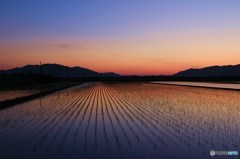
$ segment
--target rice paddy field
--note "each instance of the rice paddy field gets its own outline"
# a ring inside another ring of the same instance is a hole
[[[113,158],[120,159],[143,159],[147,158],[152,159],[189,159],[226,158],[238,158],[233,156],[217,156],[211,157],[209,154],[210,150],[240,150],[240,92],[216,89],[198,88],[179,86],[148,83],[87,83],[60,91],[50,95],[21,104],[0,111],[0,159],[13,159],[17,158],[30,159],[70,158],[77,159]]]
[[[175,81],[177,82],[171,81],[156,81],[151,83],[167,84],[174,85],[191,86],[199,87],[214,88],[225,89],[240,90],[240,86],[239,82],[229,83],[224,83],[208,82],[185,82]]]

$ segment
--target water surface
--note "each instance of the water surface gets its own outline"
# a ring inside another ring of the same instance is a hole
[[[233,83],[222,83],[206,82],[184,82],[174,81],[176,82],[172,81],[155,81],[150,83],[168,84],[175,85],[190,86],[206,87],[213,88],[218,88],[229,89],[233,89],[240,90],[240,84],[239,82]]]
[[[37,93],[41,92],[40,91],[36,89],[26,89],[24,90],[8,90],[0,91],[0,102],[3,101],[9,100],[17,98],[26,96],[31,95]]]
[[[99,158],[140,159],[147,158],[156,159],[160,158],[165,159],[203,159],[212,158],[209,154],[210,150],[240,150],[240,93],[235,91],[229,91],[167,85],[141,83],[129,84],[88,83],[74,87],[34,100],[0,111],[0,158],[6,159],[25,158],[23,159],[34,158],[40,159],[61,158],[72,158],[76,159],[87,158]]]

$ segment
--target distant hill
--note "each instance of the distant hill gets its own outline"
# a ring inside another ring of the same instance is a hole
[[[113,72],[107,72],[105,73],[100,73],[100,76],[103,77],[119,77],[120,75]]]
[[[69,67],[57,64],[43,64],[40,69],[40,65],[27,65],[23,67],[15,68],[7,70],[2,70],[1,69],[0,74],[24,74],[35,73],[39,74],[41,69],[42,74],[45,75],[50,75],[56,77],[68,77],[72,78],[83,77],[115,77],[120,76],[120,75],[111,72],[109,73],[99,73],[95,71],[88,69],[80,67]]]
[[[229,76],[234,77],[240,77],[240,65],[227,65],[225,66],[212,66],[199,69],[192,69],[192,68],[187,70],[181,71],[175,74],[174,76],[177,77],[225,77]]]

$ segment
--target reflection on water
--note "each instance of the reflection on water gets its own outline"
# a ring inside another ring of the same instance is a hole
[[[209,154],[209,150],[239,150],[240,146],[240,140],[239,136],[240,130],[240,93],[232,91],[216,90],[165,85],[151,84],[113,84],[92,83],[74,87],[51,95],[0,111],[0,158],[78,158],[127,158],[131,159],[138,158],[193,158],[201,159],[212,158]]]
[[[40,90],[31,89],[27,90],[29,89],[25,90],[14,90],[0,91],[0,102],[3,101],[4,101],[17,98],[20,97],[26,96],[40,92],[38,91]]]
[[[207,87],[213,88],[217,88],[232,89],[240,89],[240,84],[239,82],[233,83],[221,83],[205,82],[183,82],[175,81],[177,82],[167,81],[157,81],[153,82],[150,83],[168,84],[176,85],[191,86]]]

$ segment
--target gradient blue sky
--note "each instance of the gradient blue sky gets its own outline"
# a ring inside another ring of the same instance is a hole
[[[130,0],[123,0],[119,1],[107,0],[4,0],[0,0],[0,51],[12,57],[17,58],[35,63],[40,59],[45,59],[42,54],[56,52],[60,49],[65,49],[64,53],[58,56],[67,59],[65,62],[57,57],[56,62],[68,65],[76,65],[89,67],[98,71],[116,71],[122,74],[170,74],[184,68],[201,66],[216,64],[237,64],[236,58],[240,59],[238,46],[228,45],[222,49],[229,49],[228,54],[232,55],[234,58],[222,61],[227,52],[223,52],[216,61],[204,63],[198,62],[194,57],[199,55],[198,48],[205,47],[209,47],[207,44],[197,45],[207,40],[216,47],[226,43],[236,43],[240,38],[237,34],[239,33],[240,25],[240,0]],[[122,68],[116,65],[112,66],[113,70],[109,70],[110,65],[104,66],[105,62],[103,56],[108,56],[108,60],[120,60],[115,55],[120,55],[123,61],[136,57],[155,59],[163,61],[161,65],[151,65],[151,62],[133,61],[125,64]],[[90,55],[82,58],[78,62],[73,59],[69,58],[67,48],[61,46],[74,47],[76,48],[70,52],[79,52],[79,58],[83,49],[87,49]],[[184,49],[179,53],[177,49],[187,46],[191,41],[195,41],[191,46],[193,49],[191,55],[193,59],[184,60]],[[215,56],[218,50],[214,49],[210,47],[209,51],[201,53],[211,56]],[[0,62],[8,67],[0,66],[3,68],[15,67],[16,64],[10,65],[9,62],[4,64],[7,58]],[[60,47],[54,51],[48,48],[49,43]],[[169,71],[157,70],[152,70],[157,67],[164,68]],[[55,62],[53,54],[51,54],[51,61],[44,60],[47,62]],[[102,54],[100,50],[110,53],[107,55]],[[180,40],[185,38],[186,34],[185,44]],[[33,52],[39,48],[42,52]],[[175,47],[176,51],[168,50]],[[91,65],[90,64],[98,64],[99,67]],[[164,44],[165,39],[170,43]],[[94,57],[103,57],[96,60]],[[176,59],[182,56],[182,60]],[[183,54],[177,55],[174,59],[175,54]],[[89,66],[86,61],[90,62]],[[201,34],[205,34],[204,38]],[[139,51],[137,48],[139,43]],[[171,47],[171,40],[173,43]],[[19,57],[20,54],[24,56]],[[174,64],[171,65],[172,60]],[[168,65],[164,63],[171,63]]]

